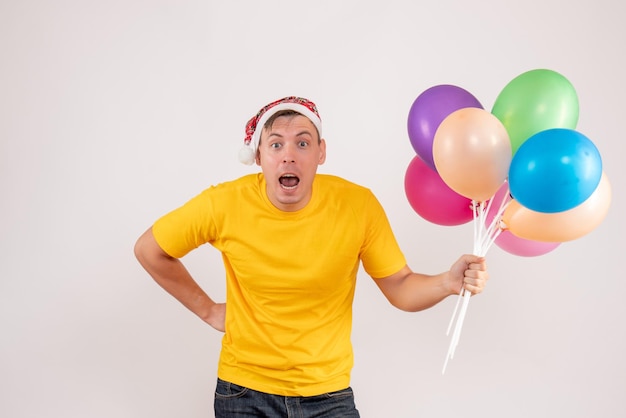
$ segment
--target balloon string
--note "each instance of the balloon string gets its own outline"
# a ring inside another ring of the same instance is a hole
[[[474,236],[473,247],[473,253],[477,254],[478,250],[478,246],[479,240],[477,239],[480,222],[478,219],[478,205],[476,201],[472,200],[470,208],[472,210],[473,222],[473,232]],[[463,298],[463,290],[461,290],[456,302],[451,319],[450,320],[446,332],[446,336],[448,336],[456,318],[460,303]]]
[[[488,227],[485,227],[486,219],[489,213],[493,208],[493,202],[495,195],[490,199],[488,203],[472,201],[473,227],[474,236],[473,249],[473,254],[481,256],[485,256],[497,238],[503,230],[500,226],[500,219],[504,211],[508,205],[507,199],[509,192],[507,187],[507,191],[503,197],[495,214]],[[455,324],[454,330],[441,374],[445,374],[449,360],[453,359],[455,353],[458,346],[463,325],[467,312],[471,296],[471,292],[463,288],[458,297],[454,308],[452,317],[447,328],[446,335],[449,335],[452,325]],[[459,312],[458,319],[456,313]]]
[[[471,292],[465,289],[463,297],[463,302],[459,316],[459,321],[458,319],[459,326],[455,328],[455,333],[453,336],[453,340],[451,345],[452,349],[450,356],[451,360],[454,356],[455,352],[459,342],[462,329],[462,325],[464,321],[469,304],[471,296]]]
[[[504,230],[500,228],[496,229],[498,230],[495,230],[491,237],[487,242],[484,247],[485,247],[484,252],[486,254],[493,244],[497,238],[501,233]]]
[[[442,371],[444,375],[449,360],[453,358],[460,339],[463,324],[469,304],[471,296],[471,292],[463,288],[458,297],[454,309],[453,314],[446,333],[447,336],[456,318],[456,322]],[[480,250],[479,248],[482,238],[482,229],[481,224],[484,224],[483,217],[483,204],[473,200],[471,206],[473,217],[473,230],[474,234],[473,247],[473,253],[477,255]],[[457,319],[456,317],[460,305],[460,311]]]
[[[477,229],[478,233],[475,238],[476,244],[475,246],[477,250],[473,253],[478,255],[481,251],[481,244],[483,239],[484,211],[483,209],[484,203],[480,201],[476,209],[478,213],[478,222]]]
[[[477,242],[476,238],[478,234],[478,230],[479,224],[477,220],[477,202],[473,200],[472,201],[471,206],[473,218],[473,234],[474,238],[473,245],[473,253],[476,254],[477,250]]]
[[[478,238],[480,223],[478,216],[479,211],[477,201],[473,200],[470,207],[472,211],[473,219],[473,231],[474,235],[473,248],[473,253],[476,254],[478,253],[478,246],[480,241]],[[461,290],[456,302],[451,319],[449,323],[446,331],[446,335],[449,335],[451,329],[456,317],[460,304],[460,303],[463,298],[463,290]]]
[[[457,299],[453,312],[453,314],[448,325],[448,327],[446,331],[446,336],[450,335],[449,334],[457,314],[460,303],[462,299],[462,290],[461,293],[457,298]]]
[[[492,198],[488,200],[487,206],[485,212],[487,215],[490,212],[494,198],[493,200],[493,196]],[[495,198],[495,195],[494,196]]]
[[[507,187],[507,191],[504,195],[497,210],[490,223],[486,230],[486,237],[482,244],[483,254],[480,255],[486,255],[487,251],[493,244],[502,231],[500,224],[502,215],[510,203],[508,200],[509,191]],[[493,197],[490,202],[494,200]],[[489,211],[489,208],[486,210]]]

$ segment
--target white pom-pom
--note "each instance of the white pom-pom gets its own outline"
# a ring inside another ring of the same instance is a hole
[[[255,156],[254,152],[251,147],[248,145],[241,148],[238,155],[239,159],[240,162],[247,165],[251,165],[253,164],[255,160]]]

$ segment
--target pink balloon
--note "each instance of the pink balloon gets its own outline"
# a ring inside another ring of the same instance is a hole
[[[461,225],[473,219],[471,207],[471,200],[460,195],[451,189],[441,178],[438,173],[429,167],[419,156],[415,156],[408,166],[405,176],[405,191],[408,201],[415,212],[427,221],[440,225],[447,226]]]
[[[558,247],[561,243],[541,242],[519,238],[508,231],[504,231],[495,239],[495,244],[500,248],[507,252],[517,256],[532,257],[543,255],[552,251]]]
[[[494,242],[498,247],[507,252],[514,255],[526,257],[533,257],[543,255],[552,251],[558,247],[561,243],[557,242],[541,242],[518,237],[507,230],[503,230],[498,236]],[[503,199],[508,203],[511,199],[509,192],[508,182],[505,182],[496,193],[493,198],[492,207],[485,218],[485,222],[487,227],[491,224]]]

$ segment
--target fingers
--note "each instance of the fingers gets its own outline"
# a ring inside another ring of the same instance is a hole
[[[478,264],[485,263],[486,260],[484,256],[480,256],[471,254],[466,254],[461,257],[468,265],[471,263],[476,263]]]
[[[467,268],[464,273],[463,284],[464,288],[474,294],[481,293],[484,289],[489,276],[487,270],[485,259],[481,257],[477,257],[474,261],[467,264]]]
[[[474,295],[481,293],[484,289],[486,284],[486,280],[479,279],[475,279],[466,277],[464,279],[463,286],[466,290],[470,292]]]
[[[467,270],[470,271],[486,271],[487,269],[486,263],[484,262],[480,263],[468,263],[467,266]]]

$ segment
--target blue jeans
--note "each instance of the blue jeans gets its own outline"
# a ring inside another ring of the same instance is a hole
[[[214,406],[216,418],[241,418],[245,417],[286,418],[306,418],[310,417],[321,418],[359,418],[360,416],[355,406],[353,392],[350,387],[339,391],[309,397],[272,395],[257,391],[218,379],[215,394]]]

